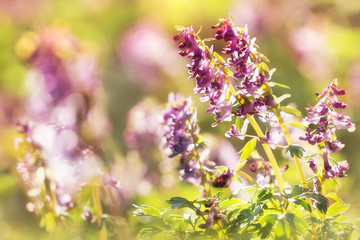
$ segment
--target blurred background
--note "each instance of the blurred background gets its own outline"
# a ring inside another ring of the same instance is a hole
[[[177,43],[171,39],[176,33],[174,25],[192,26],[196,30],[202,26],[201,37],[213,37],[213,31],[210,26],[217,23],[218,18],[232,16],[237,26],[248,25],[250,35],[257,38],[258,49],[270,59],[269,67],[277,69],[273,77],[274,81],[290,86],[291,101],[305,114],[304,108],[316,102],[314,92],[319,92],[337,77],[340,87],[348,92],[342,99],[348,104],[346,111],[357,127],[360,121],[360,51],[358,47],[360,40],[360,1],[348,0],[310,0],[298,1],[266,0],[185,0],[179,1],[150,0],[0,0],[0,217],[0,239],[97,239],[96,230],[88,224],[77,221],[50,233],[39,227],[39,217],[29,211],[27,187],[19,171],[18,161],[19,154],[14,143],[20,123],[24,118],[39,121],[45,117],[39,111],[38,95],[40,83],[34,80],[34,70],[44,67],[33,56],[34,51],[41,56],[51,50],[58,64],[67,74],[63,79],[76,78],[77,83],[70,86],[73,92],[82,94],[88,107],[86,119],[81,122],[81,138],[99,151],[103,168],[120,182],[121,192],[115,202],[111,199],[105,210],[121,217],[120,224],[134,226],[128,233],[115,233],[113,239],[128,239],[136,233],[138,225],[133,217],[131,204],[151,204],[161,209],[167,206],[165,200],[175,195],[195,198],[200,194],[192,185],[180,182],[176,172],[177,161],[170,161],[159,149],[158,114],[166,103],[169,92],[180,92],[187,96],[192,95],[193,81],[188,79],[186,61],[177,54]],[[344,201],[353,205],[346,215],[351,219],[356,219],[360,214],[359,190],[360,172],[360,135],[358,129],[354,133],[340,132],[339,138],[346,146],[338,157],[350,163],[349,177],[340,180],[341,185],[340,194]],[[198,109],[198,117],[202,132],[208,134],[213,146],[219,148],[219,157],[228,158],[239,150],[242,143],[224,141],[212,136],[223,136],[230,126],[225,124],[211,129],[212,117],[206,114],[207,103],[200,103],[195,95],[194,102]],[[282,94],[286,91],[277,89],[276,94]],[[223,150],[229,155],[220,156]],[[50,105],[42,110],[49,111]]]

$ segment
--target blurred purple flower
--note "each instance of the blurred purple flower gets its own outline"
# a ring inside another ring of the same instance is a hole
[[[177,75],[178,65],[176,62],[176,55],[170,40],[168,39],[166,31],[161,26],[158,22],[147,19],[142,19],[129,28],[118,41],[117,50],[118,56],[121,63],[130,74],[133,79],[143,91],[152,91],[158,88],[162,82],[164,75],[173,76]]]
[[[158,149],[161,141],[161,119],[162,115],[160,110],[156,103],[150,99],[146,99],[138,103],[133,107],[130,110],[127,115],[127,126],[124,133],[124,137],[127,145],[130,149],[137,151],[142,158],[151,158],[154,150]]]
[[[203,143],[199,142],[200,137],[199,134],[199,128],[197,122],[196,108],[191,105],[192,101],[190,97],[186,98],[178,94],[170,93],[169,96],[169,105],[165,110],[162,124],[163,128],[165,142],[164,147],[171,151],[168,157],[172,158],[179,155],[180,161],[180,168],[182,173],[182,177],[186,179],[188,182],[199,183],[200,179],[199,165],[198,161],[204,161],[204,160],[208,153]]]
[[[98,143],[108,134],[109,122],[103,111],[99,110],[104,107],[98,102],[102,88],[97,72],[97,64],[94,56],[85,51],[79,41],[65,28],[57,28],[53,27],[45,29],[39,33],[24,34],[20,39],[18,45],[31,40],[34,47],[24,59],[29,63],[30,69],[27,80],[30,89],[25,116],[28,120],[23,123],[22,131],[26,134],[24,141],[30,146],[24,158],[19,160],[18,170],[26,177],[25,183],[30,189],[34,189],[29,181],[35,181],[39,185],[46,184],[50,185],[46,193],[46,198],[57,198],[52,200],[57,205],[52,207],[58,212],[54,215],[65,214],[68,209],[74,207],[74,199],[84,185],[91,184],[95,177],[103,178],[101,160],[96,153]],[[37,173],[42,169],[44,176],[30,179],[26,175]],[[45,200],[28,193],[30,199],[40,202]],[[36,207],[45,207],[37,204],[29,204],[35,212]],[[89,128],[89,121],[97,126]],[[29,161],[33,158],[39,161]],[[98,127],[102,128],[100,133]],[[24,168],[28,169],[27,174]]]

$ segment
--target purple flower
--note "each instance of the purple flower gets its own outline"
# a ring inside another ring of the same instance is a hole
[[[98,143],[108,132],[108,120],[101,110],[103,106],[96,101],[102,89],[97,72],[97,66],[95,58],[84,50],[79,41],[66,28],[48,28],[37,34],[33,33],[37,40],[35,48],[26,59],[31,69],[28,74],[27,83],[31,88],[27,102],[27,108],[23,116],[30,120],[23,124],[24,139],[29,147],[27,152],[23,159],[19,159],[18,171],[23,175],[24,181],[30,192],[29,196],[32,202],[27,206],[37,213],[50,199],[54,204],[54,215],[64,214],[74,206],[74,198],[83,186],[91,183],[95,177],[99,177],[102,168],[100,159],[96,153]],[[38,194],[39,187],[42,194]],[[101,132],[97,131],[101,127]]]
[[[228,18],[220,21],[221,22],[211,27],[216,29],[215,39],[219,40],[223,40],[229,44],[222,51],[230,56],[225,63],[214,56],[213,47],[207,48],[194,32],[192,27],[181,30],[178,35],[174,36],[174,40],[182,40],[178,47],[182,50],[178,53],[183,56],[187,56],[192,62],[188,65],[190,78],[196,78],[196,86],[193,93],[202,93],[201,101],[209,101],[210,106],[207,112],[215,114],[215,123],[213,123],[213,127],[224,121],[230,121],[233,111],[233,106],[235,102],[235,97],[230,92],[229,85],[230,77],[236,81],[235,88],[237,96],[242,95],[244,101],[233,114],[240,116],[245,116],[248,114],[258,114],[266,112],[268,108],[274,105],[275,101],[268,96],[266,97],[261,95],[265,92],[261,87],[269,80],[269,76],[265,76],[263,69],[258,68],[257,65],[263,56],[256,51],[255,42],[255,38],[250,39],[247,31],[247,27],[243,30],[234,27],[231,20]],[[233,70],[233,74],[228,73]]]
[[[127,115],[127,126],[124,133],[125,142],[129,149],[135,150],[140,155],[142,159],[146,160],[151,161],[154,154],[159,147],[161,140],[161,121],[162,115],[160,110],[156,102],[150,99],[146,99],[138,103],[133,107],[130,110]]]
[[[306,109],[308,113],[303,122],[309,126],[306,131],[305,137],[300,137],[300,139],[308,142],[313,145],[317,144],[321,144],[324,166],[324,176],[327,178],[341,177],[345,176],[345,172],[348,168],[348,164],[337,165],[335,166],[331,165],[329,161],[329,154],[340,151],[345,145],[338,141],[335,134],[338,129],[346,129],[349,131],[355,131],[355,125],[350,122],[350,118],[341,113],[336,112],[336,109],[342,109],[346,107],[346,103],[340,102],[337,96],[345,94],[345,91],[338,88],[337,81],[334,81],[321,92],[315,94],[320,100],[314,107],[310,107]],[[314,171],[314,166],[310,163],[310,167]]]
[[[183,49],[178,53],[183,56],[187,56],[193,62],[188,65],[190,76],[190,78],[196,78],[196,86],[194,89],[194,93],[200,93],[204,95],[199,99],[202,101],[209,101],[210,106],[207,112],[215,114],[215,118],[216,122],[211,125],[214,127],[223,121],[227,121],[231,120],[232,107],[235,100],[233,96],[229,96],[227,97],[229,82],[225,80],[224,67],[218,70],[213,62],[207,56],[212,54],[212,49],[209,51],[198,45],[196,41],[195,34],[192,27],[181,30],[178,35],[174,36],[174,40],[184,39],[178,48]]]
[[[348,170],[349,170],[349,163],[348,165],[347,161],[342,161],[335,164],[335,166],[330,164],[329,159],[329,153],[327,149],[325,148],[323,151],[324,168],[325,172],[324,173],[324,177],[329,179],[330,178],[340,177],[344,177],[348,176],[344,173]]]
[[[169,93],[169,105],[165,110],[162,124],[164,133],[165,143],[164,147],[171,151],[168,157],[172,158],[179,155],[180,161],[180,166],[182,170],[182,177],[191,182],[198,182],[200,179],[200,175],[198,163],[198,160],[202,161],[207,154],[207,152],[202,150],[198,141],[199,128],[197,122],[196,108],[191,105],[191,97],[185,98],[178,94]]]
[[[212,183],[213,186],[217,188],[224,188],[229,187],[230,184],[233,176],[233,174],[229,167],[228,170],[228,171],[224,173],[217,175]]]
[[[307,163],[308,166],[316,175],[318,168],[315,162],[312,158],[310,158]]]
[[[180,67],[177,62],[176,48],[172,45],[172,41],[168,37],[164,27],[158,22],[144,18],[146,19],[141,19],[128,28],[120,37],[117,46],[117,54],[122,67],[128,74],[129,80],[134,81],[138,87],[147,92],[152,92],[158,90],[161,86],[165,76],[176,76]]]

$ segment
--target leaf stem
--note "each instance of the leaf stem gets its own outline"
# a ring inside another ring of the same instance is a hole
[[[99,239],[102,240],[107,240],[107,233],[105,225],[102,222],[102,218],[103,212],[101,203],[100,198],[99,191],[99,187],[96,183],[94,186],[93,193],[93,195],[95,206],[97,212],[97,216],[96,216],[99,229]]]

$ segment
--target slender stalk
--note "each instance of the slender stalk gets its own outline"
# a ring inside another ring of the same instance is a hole
[[[266,154],[267,155],[274,172],[276,178],[278,182],[279,187],[281,192],[284,193],[285,186],[283,180],[280,170],[274,155],[269,145],[264,143],[262,145]],[[250,123],[253,127],[255,131],[259,137],[264,137],[264,135],[260,127],[257,123],[253,116],[248,115],[247,118],[249,119]]]
[[[256,183],[257,182],[253,180],[251,176],[250,176],[244,172],[240,170],[236,170],[236,173],[238,173],[244,177],[252,183],[258,187],[260,186]]]
[[[279,108],[275,108],[275,114],[278,119],[280,126],[284,134],[288,145],[292,145],[293,143],[293,142],[290,135],[286,125],[281,115]],[[304,187],[307,187],[307,185],[304,173],[303,173],[301,165],[299,160],[297,156],[294,156],[294,159],[295,163],[301,182]]]
[[[94,186],[93,195],[94,201],[97,213],[96,219],[97,217],[97,223],[100,230],[99,231],[99,240],[107,240],[107,233],[106,228],[102,222],[102,218],[103,212],[101,203],[100,198],[99,191],[99,187],[97,184]]]
[[[207,178],[206,173],[203,167],[203,165],[200,159],[200,155],[198,149],[196,145],[196,137],[194,134],[194,130],[195,128],[192,123],[191,125],[192,127],[191,132],[191,136],[193,140],[194,146],[195,156],[200,168],[201,175],[201,179],[202,183],[204,186],[205,190],[205,194],[207,198],[211,197],[211,189]]]

